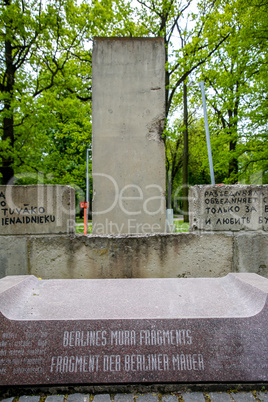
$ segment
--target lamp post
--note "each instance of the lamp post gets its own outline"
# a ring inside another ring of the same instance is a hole
[[[207,115],[206,103],[205,94],[204,83],[202,80],[199,84],[201,89],[204,115],[205,126],[206,136],[207,145],[209,162],[210,172],[211,180],[211,184],[214,185],[215,183],[214,172],[213,165],[211,148],[209,131]]]

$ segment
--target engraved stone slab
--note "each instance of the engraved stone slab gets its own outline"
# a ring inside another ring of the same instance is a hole
[[[83,280],[40,280],[33,276],[11,276],[0,279],[0,385],[129,383],[142,382],[201,382],[268,381],[267,363],[268,353],[267,299],[268,280],[255,274],[229,274],[224,278]]]
[[[69,186],[53,185],[30,185],[28,186],[0,186],[0,235],[34,234],[73,233],[75,228],[75,190]]]
[[[198,185],[190,188],[189,197],[190,221],[190,230],[220,231],[261,230],[268,231],[268,185]]]

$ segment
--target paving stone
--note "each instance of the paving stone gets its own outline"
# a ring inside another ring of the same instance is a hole
[[[76,393],[77,394],[72,394],[67,397],[67,402],[89,402],[89,395]]]
[[[64,402],[65,396],[63,395],[51,395],[47,397],[45,401],[46,402]]]
[[[13,397],[11,398],[2,399],[1,402],[11,402],[15,399]]]
[[[186,402],[203,402],[205,401],[205,397],[204,397],[203,393],[199,392],[196,392],[192,393],[182,393],[183,401]]]
[[[39,402],[40,400],[40,396],[23,396],[19,398],[19,402]]]
[[[111,400],[111,398],[109,394],[97,394],[99,395],[95,395],[93,401],[94,402],[110,402]]]
[[[236,393],[231,393],[231,395],[235,402],[251,402],[256,401],[256,399],[253,395],[252,393],[248,392],[240,392]]]
[[[268,402],[268,392],[258,392],[257,394],[257,398],[262,402]]]
[[[231,402],[231,398],[229,394],[227,393],[211,392],[212,393],[208,393],[209,399],[210,397],[211,402]]]
[[[164,395],[166,396],[162,396],[162,402],[178,402],[178,398],[174,395]]]
[[[134,400],[134,395],[132,394],[116,394],[114,397],[114,402],[133,402]]]
[[[158,394],[152,393],[154,394],[150,393],[146,393],[148,394],[139,394],[136,400],[136,402],[158,402]]]

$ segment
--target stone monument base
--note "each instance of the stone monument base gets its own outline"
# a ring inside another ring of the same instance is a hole
[[[171,279],[63,280],[41,280],[31,276],[20,276],[6,277],[0,280],[0,385],[91,384],[157,383],[240,382],[263,382],[268,380],[267,359],[268,355],[267,342],[267,304],[268,280],[255,274],[229,274],[223,278]]]

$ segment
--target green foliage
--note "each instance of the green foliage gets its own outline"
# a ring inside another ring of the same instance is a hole
[[[267,80],[262,73],[267,65],[267,44],[256,41],[263,16],[256,11],[256,3],[246,7],[239,1],[223,5],[224,11],[229,10],[225,24],[232,28],[232,33],[228,38],[203,67],[201,77],[207,83],[208,93],[208,103],[212,111],[210,124],[211,134],[214,138],[214,146],[217,150],[217,159],[215,168],[223,171],[227,164],[229,169],[224,179],[224,183],[233,183],[243,180],[248,176],[246,172],[251,164],[254,170],[260,169],[266,172],[268,155],[267,150],[267,100],[262,93],[267,91]]]
[[[205,80],[210,133],[216,182],[225,183],[262,181],[268,184],[268,151],[267,142],[268,100],[267,51],[268,13],[267,0],[244,0],[220,1],[200,0],[197,9],[192,8],[192,0],[183,3],[178,0],[104,0],[100,1],[48,0],[44,3],[40,0],[0,0],[0,160],[3,183],[11,173],[4,170],[9,167],[15,175],[17,183],[53,183],[70,184],[85,190],[86,150],[91,143],[91,58],[93,36],[160,36],[164,38],[166,49],[166,125],[164,133],[166,148],[166,165],[174,207],[179,206],[182,182],[183,137],[184,127],[182,112],[183,105],[182,84],[186,83],[188,87],[189,127],[189,185],[210,183],[210,179],[204,125],[201,110],[200,90],[197,84],[200,79]]]

